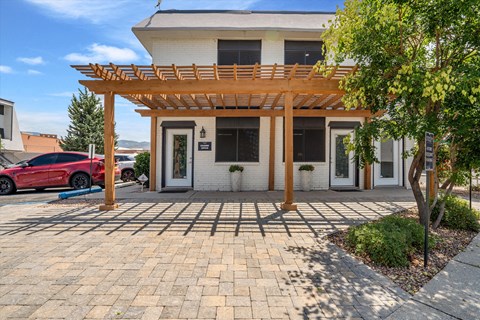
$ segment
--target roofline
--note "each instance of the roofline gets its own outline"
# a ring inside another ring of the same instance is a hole
[[[0,101],[5,101],[3,102],[11,103],[13,106],[14,102],[6,99],[0,98]]]
[[[167,10],[158,10],[155,14],[170,14],[175,13],[190,14],[194,14],[198,13],[203,14],[215,13],[222,14],[313,14],[311,15],[320,14],[334,14],[337,12],[323,11],[273,11],[241,10],[184,10],[171,9]]]

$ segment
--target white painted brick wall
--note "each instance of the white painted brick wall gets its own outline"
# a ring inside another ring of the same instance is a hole
[[[195,130],[194,153],[194,190],[217,191],[231,191],[229,168],[231,164],[238,164],[244,166],[244,171],[242,177],[242,190],[246,191],[251,190],[268,190],[269,152],[269,117],[264,117],[260,118],[259,155],[259,163],[215,163],[215,156],[216,144],[215,140],[216,130],[215,126],[216,122],[214,117],[184,118],[175,118],[158,118],[158,129],[157,146],[158,150],[157,157],[157,189],[160,190],[161,184],[162,130],[161,125],[162,121],[195,121],[196,125]],[[198,141],[208,141],[212,142],[212,151],[198,151]],[[206,138],[201,139],[199,133],[203,126],[206,131]]]
[[[169,65],[173,64],[180,65],[191,65],[194,63],[198,65],[212,65],[217,62],[217,39],[163,39],[155,42],[153,46],[153,63],[157,65]]]

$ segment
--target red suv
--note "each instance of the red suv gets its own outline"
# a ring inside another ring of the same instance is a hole
[[[52,187],[71,187],[75,189],[81,189],[88,188],[90,184],[89,174],[90,170],[90,160],[86,154],[75,152],[63,152],[59,153],[49,153],[38,156],[22,164],[0,171],[0,195],[5,195],[13,193],[18,189],[32,189],[41,190]],[[92,162],[92,183],[104,187],[104,178],[105,168],[103,159],[95,157]],[[115,166],[115,181],[120,177],[120,170]]]

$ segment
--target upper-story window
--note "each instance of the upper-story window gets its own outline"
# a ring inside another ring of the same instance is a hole
[[[301,65],[313,65],[317,63],[317,61],[324,59],[323,52],[323,41],[285,41],[285,65],[292,65],[297,63]]]
[[[4,105],[0,105],[0,115],[4,115],[5,111]]]
[[[218,65],[231,65],[235,64],[240,65],[253,65],[256,63],[261,63],[261,40],[218,40]]]

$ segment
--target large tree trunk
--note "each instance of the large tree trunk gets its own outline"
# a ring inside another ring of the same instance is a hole
[[[411,185],[414,196],[416,201],[420,219],[421,224],[425,224],[427,222],[427,218],[425,214],[425,198],[422,192],[420,185],[420,181],[424,165],[425,147],[425,140],[418,141],[419,148],[414,157],[408,173],[408,178]]]

